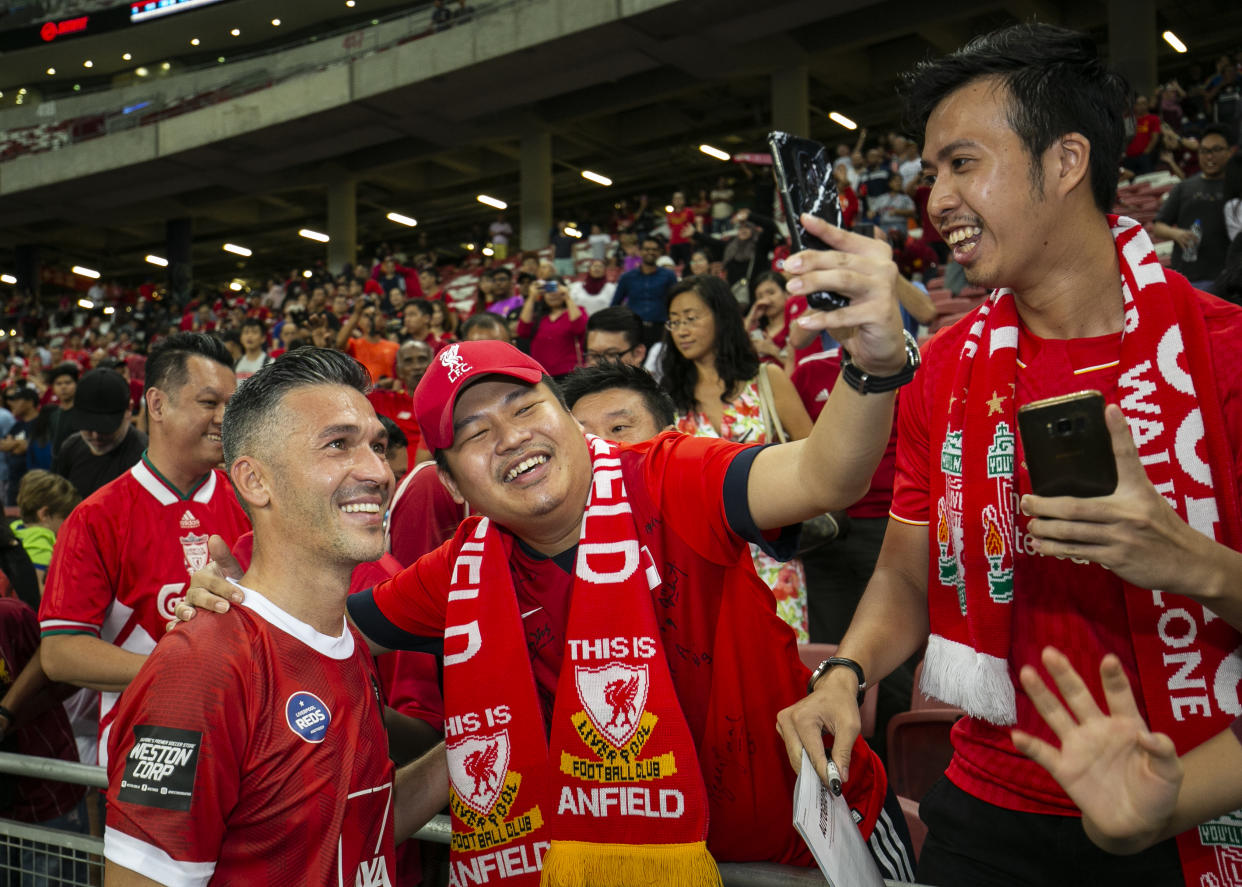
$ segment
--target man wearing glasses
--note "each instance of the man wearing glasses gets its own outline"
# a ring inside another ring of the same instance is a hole
[[[1229,127],[1222,125],[1208,126],[1199,142],[1200,172],[1177,184],[1170,193],[1151,228],[1154,238],[1174,240],[1172,267],[1186,277],[1198,289],[1211,292],[1212,283],[1225,265],[1229,241],[1224,219],[1224,171],[1228,160],[1234,149],[1234,137]]]

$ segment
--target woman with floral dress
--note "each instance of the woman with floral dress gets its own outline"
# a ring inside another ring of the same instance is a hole
[[[813,424],[789,378],[777,365],[761,366],[730,289],[723,280],[708,275],[686,278],[671,289],[663,353],[663,383],[679,410],[678,430],[698,436],[717,437],[741,443],[772,443],[761,407],[762,389],[770,390],[770,406],[790,440],[806,438]],[[773,590],[779,615],[794,628],[800,642],[808,641],[806,585],[801,562],[795,559],[782,563],[752,544],[751,549],[756,571]],[[760,373],[766,374],[768,384],[763,386]]]

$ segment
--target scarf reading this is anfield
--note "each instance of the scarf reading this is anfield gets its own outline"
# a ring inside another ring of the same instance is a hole
[[[579,545],[567,631],[565,663],[560,675],[549,742],[545,742],[543,724],[517,607],[505,541],[487,518],[477,519],[455,562],[448,599],[446,640],[465,650],[445,655],[445,688],[453,829],[450,883],[487,883],[494,874],[510,885],[595,885],[663,883],[704,887],[720,884],[717,866],[706,849],[707,797],[690,733],[676,699],[651,604],[650,589],[659,577],[640,547],[616,446],[588,435],[592,466],[592,482]]]
[[[936,505],[931,531],[936,560],[929,592],[931,633],[921,682],[923,691],[965,709],[971,715],[1005,727],[1016,721],[1014,675],[1010,665],[1017,496],[1015,477],[1017,450],[1014,397],[1004,398],[1000,410],[988,403],[994,392],[1014,389],[1020,323],[1011,290],[995,291],[975,316],[958,358],[946,424],[932,428],[932,440],[940,443],[940,472],[932,472],[930,498]],[[1207,536],[1236,549],[1242,546],[1242,535],[1233,459],[1215,386],[1211,353],[1198,297],[1182,276],[1165,274],[1142,227],[1130,218],[1109,216],[1120,266],[1125,320],[1120,347],[1117,395],[1149,478],[1182,519]],[[1238,633],[1201,605],[1185,598],[1126,584],[1125,600],[1142,695],[1152,729],[1170,734],[1181,754],[1222,730],[1242,711],[1237,688],[1242,674]],[[1187,885],[1234,884],[1242,873],[1242,814],[1234,813],[1177,836]],[[1038,633],[1038,623],[1019,630]],[[1196,688],[1189,705],[1185,691]]]

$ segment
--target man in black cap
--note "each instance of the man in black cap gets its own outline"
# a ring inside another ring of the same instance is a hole
[[[67,437],[53,461],[53,471],[69,479],[84,499],[96,490],[121,475],[139,461],[147,445],[147,436],[131,425],[129,384],[113,369],[96,369],[85,373],[78,383],[74,405],[68,416],[76,432]]]

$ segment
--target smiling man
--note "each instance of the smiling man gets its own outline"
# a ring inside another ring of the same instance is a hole
[[[537,884],[542,876],[566,884],[711,883],[718,876],[711,858],[813,864],[808,850],[791,826],[793,780],[772,725],[777,710],[806,692],[793,632],[777,617],[771,592],[753,571],[748,542],[791,556],[799,521],[858,499],[886,446],[895,388],[912,378],[917,358],[901,332],[891,249],[808,218],[804,222],[835,249],[790,258],[795,287],[832,288],[854,300],[830,317],[857,363],[831,394],[820,421],[806,440],[765,448],[669,433],[640,444],[618,446],[584,434],[537,363],[504,342],[456,343],[439,352],[414,394],[416,416],[446,486],[473,510],[452,539],[373,591],[354,595],[347,603],[354,622],[376,647],[443,651],[445,719],[453,831],[450,883]],[[887,783],[875,754],[861,740],[853,748],[859,766],[846,797],[890,878],[911,879],[900,811],[884,807]]]
[[[971,283],[996,289],[984,305],[928,343],[920,376],[900,397],[896,475],[890,519],[877,567],[837,653],[857,668],[832,668],[819,678],[812,696],[780,715],[792,760],[805,745],[814,757],[822,730],[835,733],[834,760],[847,764],[859,717],[856,696],[860,681],[877,682],[926,644],[921,690],[969,712],[953,729],[954,755],[944,779],[923,798],[919,813],[930,829],[920,857],[919,882],[940,885],[1229,883],[1238,851],[1233,826],[1190,831],[1130,858],[1109,856],[1086,840],[1073,803],[1051,776],[1014,749],[1010,729],[1052,739],[1028,698],[1015,691],[1015,675],[1048,645],[1062,649],[1098,699],[1103,695],[1096,665],[1108,653],[1116,653],[1131,684],[1142,688],[1139,713],[1183,750],[1226,728],[1238,710],[1238,609],[1222,588],[1242,540],[1238,502],[1242,445],[1242,310],[1197,291],[1180,275],[1162,268],[1140,224],[1111,215],[1129,96],[1124,81],[1102,64],[1092,37],[1047,25],[1021,25],[982,36],[947,58],[922,63],[904,81],[911,121],[925,133],[923,164],[933,183],[926,210]],[[1113,494],[1092,499],[1034,497],[1014,419],[1020,405],[1085,389],[1102,391],[1121,482]]]
[[[148,448],[137,465],[84,500],[63,523],[53,555],[40,608],[42,666],[51,679],[103,691],[99,708],[101,764],[106,760],[106,736],[120,692],[129,684],[152,649],[184,593],[189,575],[207,563],[207,537],[216,533],[231,543],[250,527],[224,475],[215,468],[222,460],[221,425],[225,404],[236,386],[230,354],[218,339],[201,333],[178,333],[152,347],[144,379],[150,436]]]
[[[201,619],[168,635],[146,662],[122,702],[112,737],[106,853],[109,887],[150,885],[297,883],[314,884],[391,884],[394,876],[394,836],[401,841],[441,806],[447,788],[440,756],[427,773],[417,761],[394,776],[384,732],[379,684],[366,644],[345,621],[345,601],[354,567],[379,558],[384,552],[384,515],[394,481],[385,461],[386,433],[364,395],[370,383],[365,369],[353,359],[327,349],[300,349],[254,374],[230,402],[224,425],[224,448],[230,479],[254,524],[254,554],[239,584],[247,590],[245,604],[221,619]]]

